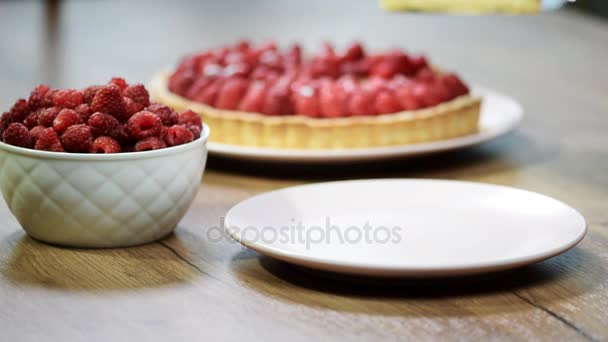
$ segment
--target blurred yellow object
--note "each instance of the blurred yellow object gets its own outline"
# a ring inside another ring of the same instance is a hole
[[[434,12],[463,13],[471,14],[492,13],[500,13],[521,14],[526,13],[531,14],[538,13],[541,9],[541,0],[380,0],[381,7],[388,11],[411,11]]]

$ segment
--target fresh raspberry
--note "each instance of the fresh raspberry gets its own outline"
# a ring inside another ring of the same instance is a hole
[[[200,138],[202,130],[202,128],[201,126],[189,125],[190,126],[185,126],[193,135],[193,140]]]
[[[429,107],[434,106],[440,103],[441,99],[432,86],[424,83],[417,83],[412,87],[412,92],[416,99],[425,107]]]
[[[89,118],[91,115],[91,110],[89,105],[85,103],[84,103],[73,109],[79,114],[83,122],[87,122]]]
[[[174,146],[184,144],[193,141],[194,137],[193,133],[185,127],[180,125],[174,125],[166,130],[166,133],[163,135],[163,139],[167,146]]]
[[[240,62],[238,63],[232,63],[227,65],[223,70],[223,76],[228,78],[233,77],[248,77],[252,70],[252,69],[249,64],[248,64],[244,62]]]
[[[345,53],[341,58],[341,62],[352,61],[358,60],[363,58],[365,54],[362,46],[360,42],[356,42],[350,45]]]
[[[427,68],[423,68],[418,71],[415,77],[416,80],[420,82],[430,83],[430,82],[434,81],[435,77],[435,74],[431,69]]]
[[[121,147],[119,143],[114,139],[110,137],[105,136],[101,136],[96,138],[90,148],[90,153],[102,153],[106,154],[113,153],[121,153]]]
[[[56,89],[49,89],[51,90],[47,91],[44,97],[44,107],[49,107],[54,106],[54,98],[55,94],[59,91]]]
[[[378,77],[371,77],[361,83],[361,88],[365,91],[374,99],[380,91],[384,90],[384,89],[388,88],[388,85],[386,80],[382,78]]]
[[[251,74],[251,79],[256,80],[266,81],[268,83],[272,83],[281,76],[280,75],[276,70],[272,69],[268,66],[260,65],[255,68]]]
[[[125,79],[118,77],[113,77],[109,82],[108,84],[113,84],[117,86],[122,91],[124,91],[128,86],[127,81],[126,83]]]
[[[262,112],[271,115],[289,114],[294,112],[293,106],[290,100],[290,87],[293,79],[292,75],[284,75],[274,84],[267,90],[262,109]]]
[[[379,55],[367,55],[362,58],[358,60],[354,61],[348,61],[341,64],[341,69],[343,73],[348,73],[353,74],[360,77],[368,77],[373,67],[383,60],[383,57]]]
[[[411,75],[416,71],[410,61],[408,56],[402,52],[396,51],[391,54],[383,56],[381,60],[371,68],[370,73],[371,75],[387,79],[389,79],[398,74]]]
[[[202,77],[215,78],[222,76],[224,69],[222,65],[220,60],[219,60],[213,59],[215,60],[210,60],[203,64],[199,66],[199,72],[204,76]]]
[[[238,42],[237,43],[234,48],[235,48],[235,50],[242,52],[246,52],[250,50],[251,49],[251,45],[249,41],[243,39]]]
[[[202,126],[202,122],[200,116],[196,113],[191,110],[187,110],[178,115],[180,116],[178,118],[178,123],[183,125],[190,126],[190,125],[195,126],[201,127]]]
[[[116,136],[112,138],[118,141],[122,144],[127,144],[134,143],[134,139],[130,136],[126,127],[126,124],[121,124],[118,129],[117,132]]]
[[[225,77],[243,77],[248,78],[252,72],[256,64],[251,62],[249,59],[250,53],[245,51],[242,55],[243,57],[241,61],[229,64],[224,68],[223,73]]]
[[[248,89],[240,103],[238,109],[242,111],[251,112],[261,112],[266,92],[266,88],[264,83],[259,81],[251,83]]]
[[[98,91],[91,102],[91,110],[94,112],[102,112],[113,116],[120,120],[125,120],[127,115],[126,112],[126,107],[120,89],[114,85],[107,85]]]
[[[0,118],[0,136],[1,138],[2,134],[7,127],[13,122],[11,114],[8,112],[4,112]]]
[[[192,67],[185,65],[181,68],[178,68],[178,71],[184,72],[189,70],[193,70],[197,78],[200,77],[213,78],[221,76],[223,72],[223,67],[226,63],[222,62],[222,58],[217,56],[212,52],[211,55],[204,58],[199,59],[197,58]]]
[[[218,96],[219,92],[225,81],[225,79],[221,78],[215,78],[209,85],[203,89],[199,95],[195,99],[196,101],[213,106],[215,103]]]
[[[144,108],[145,107],[140,104],[135,103],[131,98],[124,96],[123,97],[123,102],[124,100],[127,116],[129,117],[138,112],[143,110]]]
[[[416,97],[413,93],[413,89],[414,83],[410,83],[395,89],[395,95],[401,106],[404,110],[416,110],[422,108],[422,104]]]
[[[278,51],[272,50],[267,50],[260,54],[259,61],[260,65],[268,67],[271,69],[276,70],[281,70],[282,68],[283,62],[282,57]]]
[[[120,123],[117,119],[110,115],[103,113],[99,112],[92,114],[87,122],[88,125],[91,129],[92,134],[97,137],[100,136],[108,136],[114,138],[118,138],[122,127]]]
[[[26,126],[20,123],[11,123],[3,133],[2,136],[4,142],[12,145],[27,148],[31,148],[33,142],[31,137],[29,131]]]
[[[381,56],[375,55],[366,55],[365,57],[359,60],[355,61],[349,61],[342,63],[341,68],[343,69],[342,74],[350,73],[356,76],[364,79],[370,76],[370,72],[374,66],[383,60]],[[348,68],[344,67],[348,66]]]
[[[285,55],[284,61],[286,69],[295,69],[301,65],[302,61],[302,53],[301,48],[299,44],[293,44],[289,49]]]
[[[15,104],[10,108],[9,112],[13,123],[14,122],[23,122],[27,116],[30,112],[30,108],[26,100],[24,99],[20,99],[15,102]]]
[[[395,90],[401,87],[406,86],[411,83],[413,83],[411,79],[403,75],[397,75],[391,79],[387,84],[387,88],[394,91]]]
[[[92,104],[91,103],[94,97],[99,90],[103,88],[103,86],[99,85],[93,85],[88,87],[83,90],[83,101],[88,104]]]
[[[326,76],[332,78],[337,78],[340,73],[340,58],[336,54],[333,46],[327,42],[323,44],[323,52],[317,57],[313,58],[309,65],[311,74],[317,78]]]
[[[296,90],[293,95],[293,100],[296,114],[302,114],[307,116],[316,117],[320,116],[320,112],[318,100],[318,96],[316,88],[311,84],[305,84]]]
[[[83,103],[83,95],[80,91],[73,89],[63,89],[58,91],[54,94],[53,101],[55,106],[66,108],[74,108],[79,105]]]
[[[324,117],[339,117],[345,115],[345,94],[341,87],[339,87],[335,82],[326,79],[321,81],[320,86],[319,93],[319,97],[320,111]]]
[[[53,121],[53,128],[58,134],[62,134],[71,126],[84,123],[83,122],[79,114],[75,111],[71,109],[66,109],[61,110],[61,111]]]
[[[56,132],[51,128],[45,128],[42,126],[36,126],[44,128],[40,132],[37,140],[34,147],[37,151],[38,150],[57,152],[65,152],[63,145],[62,145]]]
[[[264,76],[264,80],[269,88],[271,86],[273,85],[281,78],[282,74],[276,71],[270,71],[272,72],[267,72]]]
[[[188,90],[192,85],[196,79],[196,73],[192,70],[184,70],[180,71],[177,71],[169,77],[168,87],[171,92],[184,96],[185,96]]]
[[[219,49],[217,49],[214,51],[213,52],[213,56],[217,58],[217,59],[221,61],[225,59],[226,56],[230,53],[230,49],[227,47],[223,47]]]
[[[262,108],[261,112],[267,115],[278,115],[282,114],[281,108],[283,100],[280,95],[275,92],[270,91],[270,89],[266,93],[266,94]]]
[[[274,51],[278,50],[278,46],[276,42],[272,40],[268,40],[262,44],[257,48],[254,50],[260,54],[264,52],[270,50]]]
[[[336,82],[336,86],[340,88],[341,92],[343,93],[342,108],[343,112],[343,116],[351,116],[352,114],[349,109],[349,102],[350,98],[359,88],[359,84],[357,79],[352,75],[342,75]]]
[[[375,101],[375,111],[380,114],[390,113],[394,113],[399,112],[402,108],[400,104],[391,91],[387,90],[382,90],[377,94]]]
[[[456,97],[468,94],[469,93],[469,89],[460,79],[457,75],[453,74],[447,74],[442,76],[442,83],[446,85],[450,90],[452,97]]]
[[[29,98],[28,99],[28,103],[31,109],[36,109],[41,108],[45,106],[45,98],[46,94],[50,89],[50,87],[46,85],[42,84],[36,87],[31,93]]]
[[[418,56],[414,56],[410,58],[410,61],[412,65],[415,70],[419,70],[425,68],[427,68],[429,65],[427,61],[425,56],[420,55]]]
[[[393,60],[388,59],[382,61],[373,67],[371,71],[371,75],[384,78],[389,79],[396,75],[399,67]]]
[[[128,144],[122,144],[121,146],[121,150],[124,154],[125,153],[135,152],[135,147],[134,149],[135,144],[130,143]]]
[[[123,96],[130,98],[137,104],[143,106],[142,109],[146,107],[150,104],[149,93],[142,84],[135,84],[127,87],[123,92]]]
[[[189,68],[193,69],[198,72],[201,73],[204,69],[205,64],[210,63],[214,63],[216,64],[222,62],[213,56],[213,53],[206,51],[198,53],[191,58],[191,62],[188,62],[189,65],[183,65],[180,67],[185,67],[185,69]]]
[[[409,55],[400,50],[394,50],[389,54],[388,59],[392,60],[395,65],[397,65],[397,73],[402,74],[408,76],[413,76],[417,71],[417,70],[411,61]]]
[[[441,103],[442,102],[447,101],[455,97],[450,88],[442,79],[436,79],[434,83],[433,81],[432,88],[433,92],[436,94],[437,98],[439,98]]]
[[[134,147],[134,151],[138,152],[141,151],[154,150],[161,149],[167,147],[165,143],[160,138],[156,137],[148,137],[150,138],[143,139],[136,143]]]
[[[38,120],[41,113],[45,111],[45,109],[44,108],[40,108],[36,110],[35,110],[29,114],[28,115],[24,120],[24,124],[30,129],[38,125]]]
[[[196,55],[192,56],[193,55],[187,55],[181,59],[178,65],[177,71],[194,70],[195,70],[198,63],[201,59]]]
[[[311,61],[309,66],[311,75],[316,78],[324,77],[337,78],[340,74],[340,64],[338,58],[334,56],[335,57],[316,58]]]
[[[363,60],[359,60],[361,61],[356,61],[354,62],[348,61],[340,64],[340,73],[343,75],[351,75],[362,76],[366,76],[366,73],[362,71],[361,65],[362,65]]]
[[[241,52],[237,50],[238,51],[232,51],[227,54],[224,58],[222,62],[226,65],[230,65],[230,64],[243,62],[245,59],[245,55]]]
[[[323,50],[321,54],[321,57],[324,58],[335,58],[336,56],[335,48],[334,47],[331,43],[327,42],[324,42],[323,45]]]
[[[160,119],[153,113],[146,111],[141,112],[137,113],[130,118],[127,123],[126,126],[129,135],[135,139],[141,140],[150,137],[156,137],[160,136],[161,131],[162,127],[162,123]]]
[[[197,101],[198,98],[202,97],[204,89],[205,89],[212,83],[214,79],[212,78],[207,77],[203,77],[196,80],[184,95],[187,98]]]
[[[374,98],[368,92],[361,89],[357,89],[351,96],[348,101],[348,112],[354,115],[370,115],[375,113],[374,106]]]
[[[222,109],[236,109],[246,92],[249,85],[248,81],[242,78],[231,78],[224,84],[220,91],[217,99],[215,103],[215,107]]]
[[[357,89],[358,85],[357,79],[352,75],[342,75],[337,81],[337,85],[343,90],[345,94],[349,95],[355,91]]]
[[[40,134],[43,130],[47,129],[46,127],[38,125],[30,129],[30,135],[34,141],[37,141],[39,138]]]
[[[166,106],[158,103],[152,103],[145,109],[155,114],[160,118],[163,125],[166,126],[171,126],[178,123],[178,113]]]
[[[47,108],[39,114],[38,120],[38,124],[45,127],[52,127],[54,119],[58,116],[59,113],[62,109],[58,107],[49,107],[51,108]]]
[[[90,127],[86,125],[82,124],[78,124],[69,127],[61,137],[61,141],[65,149],[70,152],[85,153],[89,151],[92,143],[92,136]]]

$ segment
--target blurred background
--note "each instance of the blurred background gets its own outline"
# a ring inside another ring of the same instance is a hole
[[[607,0],[580,0],[559,11],[532,16],[452,16],[388,13],[381,10],[376,0],[331,0],[286,1],[266,0],[193,1],[56,1],[0,1],[0,108],[7,108],[19,97],[25,97],[36,84],[47,83],[54,87],[81,87],[94,83],[105,82],[113,76],[124,76],[129,82],[147,82],[157,70],[172,66],[185,54],[205,48],[218,46],[244,38],[260,41],[273,39],[282,44],[299,41],[308,49],[319,48],[323,40],[333,41],[340,48],[356,38],[373,50],[400,47],[413,52],[424,52],[437,64],[457,71],[469,81],[506,90],[523,99],[538,95],[518,91],[520,82],[532,82],[545,74],[562,72],[564,84],[554,84],[549,87],[569,87],[569,80],[584,78],[593,82],[603,71],[591,65],[578,68],[575,75],[569,65],[580,62],[580,56],[594,57],[598,50],[589,51],[585,40],[604,36],[608,42],[602,16],[606,14]],[[513,72],[518,66],[533,66],[534,74]],[[593,37],[579,37],[580,28]],[[545,63],[547,58],[552,58],[552,63]]]
[[[605,17],[608,17],[608,1],[604,0],[577,0],[574,4],[576,7],[587,12]]]

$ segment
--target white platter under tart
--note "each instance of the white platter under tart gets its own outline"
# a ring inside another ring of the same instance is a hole
[[[510,97],[482,87],[476,87],[472,92],[483,97],[479,128],[477,133],[452,139],[416,144],[381,147],[327,150],[303,149],[279,149],[255,147],[209,142],[208,147],[211,154],[219,156],[245,160],[291,162],[345,162],[399,158],[439,152],[457,149],[475,145],[497,138],[515,129],[523,118],[523,108],[517,101]]]
[[[438,277],[467,275],[504,270],[538,262],[557,255],[575,246],[586,234],[586,222],[579,212],[558,200],[533,192],[502,186],[469,182],[421,179],[385,179],[381,180],[361,180],[311,184],[273,191],[252,197],[234,206],[226,215],[225,228],[229,235],[245,246],[267,256],[305,267],[344,274],[390,277]]]

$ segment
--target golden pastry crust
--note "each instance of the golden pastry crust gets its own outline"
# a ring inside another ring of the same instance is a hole
[[[153,100],[173,108],[178,111],[190,109],[200,114],[204,121],[211,129],[210,141],[228,144],[273,148],[314,149],[334,149],[357,148],[412,144],[449,139],[477,132],[482,99],[468,95],[425,109],[389,114],[335,118],[314,118],[301,115],[271,116],[262,114],[220,109],[192,101],[170,92],[167,87],[168,72],[161,72],[155,76],[148,88]]]

